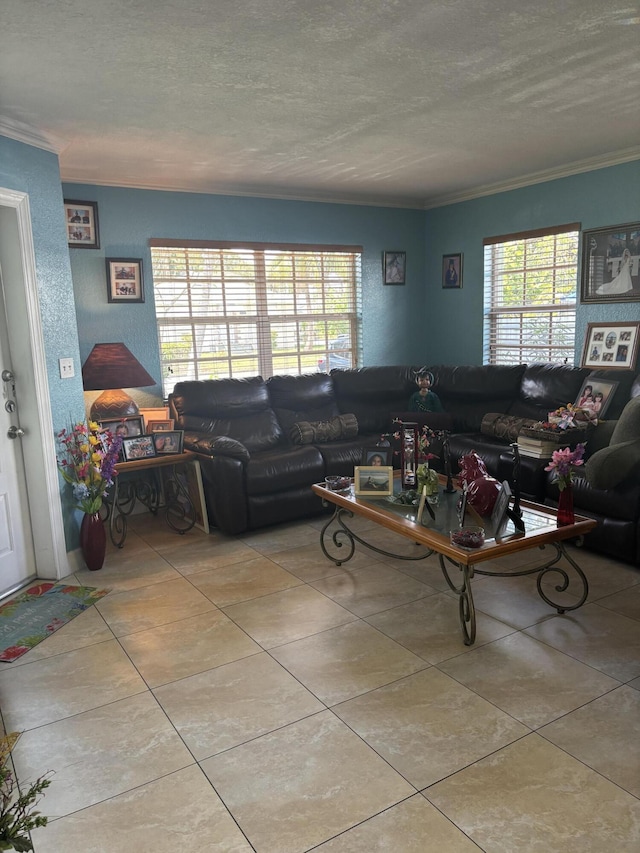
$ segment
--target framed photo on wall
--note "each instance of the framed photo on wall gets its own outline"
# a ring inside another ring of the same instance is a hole
[[[617,369],[634,369],[637,361],[640,338],[640,323],[609,322],[611,323],[588,323],[582,355],[581,367]]]
[[[70,248],[99,249],[98,210],[96,202],[72,200],[64,199],[64,209],[65,223],[67,231],[68,243]]]
[[[462,268],[463,256],[461,253],[453,254],[443,255],[442,260],[442,287],[449,289],[458,289],[462,288]]]
[[[402,251],[385,251],[383,254],[383,273],[385,285],[404,285],[406,280],[406,252]]]
[[[583,231],[582,239],[582,265],[581,302],[586,303],[623,302],[640,300],[640,222]]]
[[[108,297],[108,303],[144,303],[144,290],[142,266],[142,260],[130,258],[106,258]]]

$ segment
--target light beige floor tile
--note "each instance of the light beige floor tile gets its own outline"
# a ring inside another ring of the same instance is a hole
[[[617,613],[595,603],[585,605],[577,610],[540,623],[526,630],[529,635],[535,637],[620,681],[628,681],[640,675],[640,622]]]
[[[3,663],[3,670],[51,657],[60,654],[113,639],[113,634],[95,607],[90,607],[81,613],[12,663]]]
[[[622,686],[540,729],[540,734],[635,796],[640,798],[640,692],[627,686]]]
[[[618,686],[618,682],[543,643],[537,642],[522,634],[513,634],[460,656],[441,663],[440,669],[531,728],[537,728]]]
[[[271,650],[272,655],[319,698],[328,705],[343,701],[427,667],[427,663],[385,636],[364,622],[356,622],[331,629]]]
[[[161,550],[162,557],[180,572],[184,577],[212,569],[217,569],[259,556],[257,552],[239,540],[231,539],[214,534],[190,542],[185,542],[181,545],[173,545]]]
[[[62,654],[7,671],[0,671],[0,704],[7,728],[23,730],[41,726],[144,691],[147,687],[117,642],[112,640]]]
[[[288,590],[224,608],[225,613],[264,648],[271,648],[327,629],[357,619],[354,615],[312,588],[305,586],[299,586]]]
[[[216,606],[185,579],[178,575],[178,579],[155,584],[109,596],[99,602],[99,611],[113,632],[118,637],[155,627],[214,610]]]
[[[260,853],[291,853],[307,850],[415,793],[414,789],[328,710],[205,761],[202,767],[249,840]]]
[[[514,632],[513,628],[482,613],[477,613],[477,632],[474,646],[468,646],[464,644],[459,618],[459,607],[457,598],[443,593],[438,593],[426,598],[367,617],[366,621],[414,653],[433,664],[467,652],[484,644]]]
[[[381,558],[384,565],[390,566],[403,573],[441,592],[449,591],[450,587],[444,576],[437,556],[433,555],[425,559],[414,561],[404,561],[397,559],[391,559]]]
[[[434,594],[436,590],[387,566],[378,563],[354,570],[347,574],[338,575],[313,582],[312,586],[358,616],[362,617]]]
[[[295,679],[266,653],[261,653],[156,689],[155,695],[190,750],[199,761],[213,755],[322,710],[324,706]]]
[[[484,850],[493,853],[592,853],[635,853],[640,845],[640,803],[630,795],[537,735],[532,734],[428,789],[424,795]]]
[[[98,571],[81,570],[74,574],[79,584],[90,586],[97,586],[110,589],[112,594],[180,578],[180,574],[157,553],[146,548],[143,553],[132,551],[128,551],[126,542],[122,551],[115,550],[112,554],[108,554],[102,569]]]
[[[528,733],[526,727],[435,668],[405,678],[334,707],[335,713],[342,719],[415,787],[421,790]]]
[[[369,553],[362,550],[356,551],[351,559],[339,566],[327,558],[323,553],[318,543],[314,543],[270,554],[270,559],[305,582],[309,582],[353,571],[355,569],[379,563]]]
[[[13,752],[18,778],[33,779],[52,769],[55,773],[54,780],[46,792],[46,815],[51,818],[67,815],[144,784],[193,763],[193,759],[152,695],[147,693],[121,700],[24,733]]]
[[[185,546],[189,546],[199,541],[206,541],[208,537],[206,533],[195,526],[183,533],[173,530],[167,522],[165,509],[161,507],[156,515],[147,512],[130,516],[130,530],[134,531],[142,540],[152,544],[156,551],[162,552],[166,548],[170,549]]]
[[[417,794],[316,848],[316,853],[478,853],[478,847],[444,817],[422,795]]]
[[[243,658],[261,651],[260,647],[218,609],[197,616],[126,636],[120,639],[121,644],[149,686],[155,687]]]
[[[130,853],[134,851],[160,853],[175,853],[176,849],[200,853],[217,850],[226,853],[251,853],[252,849],[200,769],[194,766],[177,771],[71,815],[50,822],[47,827],[32,832],[36,853],[61,853],[66,850],[84,853]]]
[[[598,599],[598,605],[605,608],[633,619],[640,621],[640,583],[614,594]]]
[[[309,544],[317,540],[317,532],[307,522],[302,521],[289,524],[282,524],[264,528],[243,534],[239,538],[247,545],[264,555],[269,556],[273,553]]]
[[[604,597],[636,585],[640,584],[640,573],[637,566],[626,564],[585,548],[578,548],[571,545],[566,545],[567,551],[585,573],[589,586],[589,594],[588,601],[592,602]]]
[[[638,679],[633,679],[632,681],[628,682],[628,686],[633,688],[637,690],[640,690],[640,678],[636,678]]]
[[[265,557],[259,556],[254,558],[190,576],[190,582],[219,607],[223,607],[301,585],[303,581]]]

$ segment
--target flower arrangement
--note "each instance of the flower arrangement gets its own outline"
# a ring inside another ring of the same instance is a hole
[[[87,514],[93,514],[99,511],[116,474],[115,469],[122,441],[121,436],[115,436],[108,430],[102,431],[99,424],[91,421],[87,424],[77,422],[70,432],[62,428],[57,437],[64,455],[57,460],[59,469],[64,480],[71,485],[76,502],[76,508]]]
[[[27,788],[23,786],[18,790],[17,783],[7,763],[10,753],[19,737],[19,733],[12,733],[0,739],[0,850],[33,851],[33,846],[29,836],[29,831],[37,827],[47,826],[48,818],[41,815],[39,811],[30,809],[38,804],[40,796],[51,783],[48,774],[38,779]]]
[[[584,459],[585,445],[580,442],[572,452],[569,447],[554,451],[553,450],[551,462],[545,467],[545,471],[555,472],[555,477],[561,492],[572,484],[575,467],[580,466],[584,464]]]
[[[594,412],[570,403],[565,406],[561,406],[553,412],[549,412],[548,420],[541,424],[542,429],[553,431],[564,431],[570,429],[583,429],[587,427],[589,423],[597,424],[597,418]]]

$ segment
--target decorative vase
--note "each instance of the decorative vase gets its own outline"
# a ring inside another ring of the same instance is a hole
[[[86,512],[82,519],[80,530],[80,545],[85,564],[90,571],[100,570],[104,562],[106,550],[106,533],[103,521],[99,512],[91,514]]]
[[[573,501],[573,487],[569,484],[559,492],[557,519],[557,526],[563,526],[575,523],[575,517]]]

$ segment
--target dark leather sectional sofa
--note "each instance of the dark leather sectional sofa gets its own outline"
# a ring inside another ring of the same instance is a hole
[[[392,431],[394,415],[402,414],[415,387],[414,366],[380,366],[302,375],[180,382],[168,400],[177,428],[185,430],[185,448],[199,453],[207,506],[211,521],[224,533],[234,534],[323,512],[321,502],[309,486],[331,474],[350,474],[360,461],[362,449],[377,444],[382,434]],[[485,461],[489,472],[501,480],[512,478],[513,454],[509,441],[481,432],[482,419],[489,413],[502,413],[535,420],[546,419],[548,412],[575,400],[586,376],[610,379],[618,383],[606,419],[590,434],[586,452],[592,454],[609,443],[612,424],[631,397],[640,396],[640,376],[628,371],[595,371],[571,366],[535,364],[511,366],[428,366],[435,378],[434,388],[451,420],[450,455],[454,476],[460,455],[475,449]],[[640,566],[640,480],[637,470],[631,470],[614,489],[600,490],[593,487],[581,476],[575,485],[575,511],[599,520],[598,527],[587,537],[586,546]],[[523,496],[551,504],[557,500],[557,490],[540,460],[522,456],[520,482]],[[348,414],[357,417],[358,431],[354,437],[300,444],[297,423],[314,424]],[[442,469],[442,458],[435,464]]]

